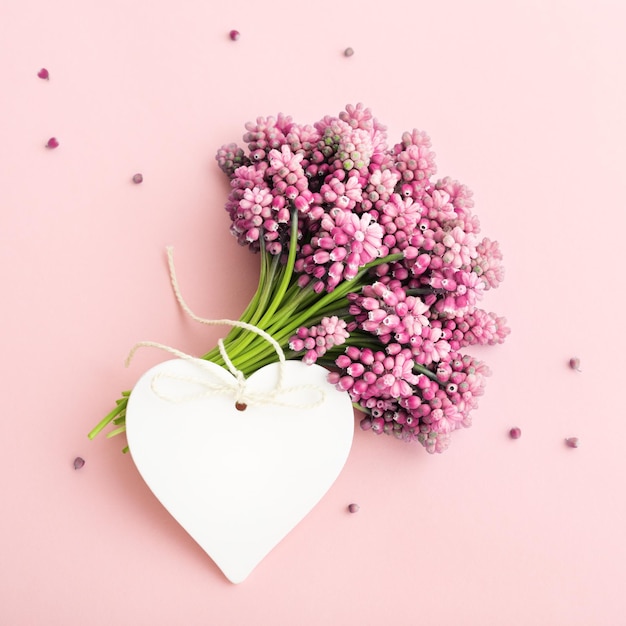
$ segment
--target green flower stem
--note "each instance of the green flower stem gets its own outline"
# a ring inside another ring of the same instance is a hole
[[[267,365],[278,362],[275,351],[270,351],[263,359],[255,361],[254,364],[248,366],[248,369],[237,368],[247,377],[249,376],[259,369]],[[284,353],[286,361],[298,359],[298,353],[287,349]]]
[[[420,373],[425,375],[436,382],[441,386],[444,386],[441,382],[437,377],[436,373],[433,372],[424,366],[419,364],[414,364],[413,369],[414,373]]]
[[[247,322],[258,308],[258,304],[266,284],[266,278],[268,270],[268,263],[267,254],[264,246],[261,250],[260,273],[259,280],[255,294],[247,306],[240,318],[241,321]],[[218,346],[202,356],[203,359],[211,361],[220,356]],[[234,340],[239,333],[240,329],[235,327],[228,333],[227,338]]]
[[[299,286],[297,280],[295,280],[285,295],[281,306],[276,313],[275,318],[289,316],[297,309],[306,309],[317,296],[310,285],[303,288]]]
[[[407,296],[423,295],[427,295],[433,293],[437,293],[437,290],[430,287],[423,287],[425,288],[420,288],[408,289],[405,291]]]
[[[364,266],[354,279],[341,283],[335,290],[322,296],[317,302],[313,302],[303,311],[297,314],[298,306],[294,308],[291,302],[291,308],[285,307],[278,316],[274,316],[271,325],[264,329],[277,340],[279,344],[284,345],[300,326],[312,326],[317,323],[325,316],[344,307],[347,302],[346,297],[349,292],[357,290],[360,286],[360,282],[370,269],[384,263],[392,262],[400,259],[404,256],[400,253],[377,259]],[[246,351],[242,358],[238,358],[243,350],[238,343],[233,352],[228,354],[235,366],[243,372],[252,371],[251,366],[266,358],[273,352],[273,348],[255,338],[245,342]],[[295,248],[293,242],[289,252]],[[306,300],[309,294],[305,294]]]
[[[127,404],[128,398],[124,397],[122,401],[99,422],[93,430],[88,433],[89,439],[93,439],[111,422],[123,411],[125,411]]]
[[[297,211],[295,208],[291,210],[291,229],[289,251],[288,259],[275,295],[271,304],[259,322],[259,326],[263,328],[266,323],[270,320],[277,309],[286,293],[292,277],[296,258],[297,248],[298,222]]]
[[[336,316],[345,320],[350,316],[348,307],[349,303],[347,299],[343,299],[343,300],[333,304],[326,308],[318,312],[318,316],[320,320],[325,317]]]
[[[269,267],[269,261],[268,254],[265,247],[262,247],[260,253],[260,276],[256,291],[252,299],[246,308],[240,319],[247,322],[258,308],[258,304],[266,284]]]
[[[321,366],[325,367],[328,369],[336,369],[336,365],[335,365],[334,361],[335,360],[328,357],[328,353],[327,353],[322,357],[317,359],[316,363]]]
[[[348,346],[363,347],[367,347],[375,351],[384,351],[386,346],[380,341],[376,338],[371,336],[361,335],[358,333],[349,337],[344,345]]]
[[[231,359],[244,350],[254,339],[257,335],[245,329],[235,328],[230,331],[224,340],[224,344]],[[265,309],[273,291],[273,285],[272,281],[276,273],[276,265],[278,261],[278,257],[274,257],[270,274],[270,281],[267,283],[259,301],[257,310],[247,322],[252,325],[260,327],[259,321]],[[223,366],[223,361],[218,349],[215,357],[209,359]],[[277,275],[281,275],[283,269],[280,269]]]
[[[360,288],[360,281],[367,273],[371,269],[381,264],[396,261],[404,257],[399,253],[393,254],[371,262],[363,267],[359,273],[353,279],[342,282],[336,289],[331,292],[326,294],[300,314],[296,328],[304,325],[308,318],[315,319],[320,310],[333,310],[329,308],[339,303],[346,298],[347,294]],[[274,320],[272,324],[266,330],[271,334],[279,333],[284,320],[281,317]]]
[[[403,254],[394,254],[374,261],[364,266],[354,279],[343,281],[336,289],[322,297],[318,301],[313,304],[289,325],[290,329],[294,328],[296,329],[308,323],[308,321],[317,319],[320,311],[327,310],[330,306],[340,302],[352,291],[354,291],[360,287],[360,281],[370,269],[383,263],[392,262],[402,258]],[[266,329],[280,344],[285,339],[285,335],[290,336],[294,330],[286,331],[280,328],[284,320],[279,320]]]
[[[263,314],[264,310],[272,296],[274,288],[274,283],[276,275],[280,278],[284,268],[280,268],[280,259],[279,255],[274,255],[271,261],[269,272],[258,305],[257,309],[250,318],[248,322],[253,325],[257,325]]]
[[[261,273],[258,287],[254,297],[239,320],[255,325],[263,312],[272,292],[274,279],[278,266],[279,258],[275,255],[270,262],[264,246],[261,250]],[[224,340],[225,347],[235,345],[244,339],[243,334],[246,329],[235,327],[229,331]],[[209,353],[205,354],[202,358],[216,363],[220,365],[225,365],[219,352],[219,348],[215,347]],[[230,356],[232,350],[227,350]]]
[[[397,253],[395,254],[390,254],[384,257],[379,258],[372,261],[364,266],[359,274],[362,275],[366,271],[373,268],[383,264],[390,263],[403,259],[404,257],[403,253]]]
[[[265,329],[271,335],[283,346],[299,327],[313,325],[319,322],[324,315],[319,316],[322,310],[327,314],[333,311],[335,306],[339,309],[344,302],[347,294],[359,288],[361,280],[371,268],[383,263],[396,261],[402,258],[403,254],[394,254],[374,261],[366,265],[352,280],[343,282],[333,291],[323,296],[304,311],[298,316],[279,316],[270,327]],[[242,360],[233,361],[236,367],[245,373],[257,362],[266,358],[273,348],[267,349],[264,345],[258,344],[254,346],[249,345],[253,342],[247,342],[249,347]]]
[[[283,300],[282,306],[277,310],[271,320],[270,327],[284,327],[289,320],[309,309],[316,295],[310,287],[306,287],[302,289],[295,284],[296,289],[290,289]]]
[[[126,431],[126,427],[125,424],[116,429],[111,431],[107,433],[106,438],[111,438]]]
[[[285,300],[288,301],[296,300],[300,303],[306,299],[314,299],[316,295],[313,290],[311,285],[306,286],[302,287],[298,284],[298,279],[294,278],[292,284],[285,296]]]
[[[296,259],[298,227],[297,210],[291,209],[291,227],[289,253],[286,265],[282,268],[274,282],[274,272],[271,273],[266,297],[260,302],[257,313],[252,317],[249,323],[265,330],[265,327],[281,304],[290,284]],[[255,336],[252,332],[238,339],[230,340],[228,352],[229,358],[235,363],[234,359],[255,342]],[[272,266],[280,261],[280,255],[275,255]],[[271,304],[267,305],[271,294]]]

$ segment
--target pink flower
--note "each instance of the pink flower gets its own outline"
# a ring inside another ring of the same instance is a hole
[[[361,329],[377,336],[381,342],[386,344],[392,341],[406,348],[411,347],[413,339],[421,334],[424,327],[428,326],[429,322],[425,314],[428,308],[420,298],[412,296],[407,296],[405,291],[399,287],[391,289],[379,281],[370,286],[365,286],[362,291],[362,295],[350,294],[349,299],[351,303],[349,311]]]
[[[373,117],[370,109],[364,107],[363,103],[359,103],[355,106],[350,104],[347,105],[345,111],[339,112],[339,118],[353,129],[360,129],[368,131],[374,130],[376,120]],[[384,131],[384,126],[380,128]]]
[[[399,173],[393,168],[383,170],[377,169],[373,171],[369,178],[369,182],[365,188],[361,210],[367,211],[373,208],[380,209],[390,198],[395,189],[400,177]]]
[[[435,189],[444,191],[448,194],[456,216],[445,225],[450,227],[459,226],[466,232],[477,234],[480,230],[480,223],[477,217],[470,212],[474,204],[471,191],[464,185],[449,177],[445,177],[435,183]]]
[[[293,153],[302,153],[305,158],[311,155],[320,139],[320,134],[312,125],[301,125],[293,123],[290,128],[289,132],[286,137],[287,144]]]
[[[332,291],[343,280],[352,280],[356,275],[360,268],[376,258],[380,252],[382,243],[382,229],[367,212],[361,216],[335,207],[321,219],[319,234],[311,239],[311,244],[303,247],[304,258],[296,266],[297,271],[304,271],[315,276],[324,284],[327,291]],[[320,249],[325,250],[329,254],[316,254]]]
[[[435,189],[428,189],[419,194],[417,200],[420,204],[422,208],[422,215],[438,225],[439,226],[448,226],[447,222],[456,218],[456,213],[453,205],[450,200],[450,196],[446,191]]]
[[[401,174],[403,181],[409,182],[414,181],[423,186],[427,185],[430,177],[436,173],[435,154],[430,150],[431,144],[430,139],[426,133],[414,129],[412,133],[405,132],[402,136],[402,142],[394,146],[393,151],[396,156],[396,167]]]
[[[304,327],[299,328],[296,335],[289,340],[289,348],[296,352],[307,350],[306,354],[302,361],[308,364],[314,363],[319,358],[323,357],[327,351],[332,349],[333,347],[342,345],[350,335],[347,329],[347,323],[336,316],[322,318],[319,325],[308,328]],[[349,364],[347,364],[345,369],[349,369]]]
[[[224,145],[217,151],[216,158],[219,166],[227,175],[232,176],[237,168],[248,164],[249,160],[245,155],[243,149],[238,146],[234,143],[229,143],[231,144]]]
[[[483,278],[486,290],[497,287],[504,278],[504,268],[502,264],[502,254],[497,241],[492,241],[485,237],[476,248],[476,256],[472,264],[472,271]]]
[[[442,332],[440,328],[435,328],[428,326],[423,328],[419,341],[414,342],[412,346],[412,352],[417,363],[424,365],[429,365],[432,363],[436,363],[446,358],[451,349],[450,345],[446,340],[442,338]]]
[[[385,233],[384,242],[391,252],[399,252],[405,250],[409,245],[410,240],[417,227],[418,222],[421,217],[418,204],[413,202],[412,198],[408,197],[404,197],[398,194],[393,194],[388,202],[384,203],[380,209],[380,213],[379,222],[384,229]],[[417,249],[414,247],[415,253],[417,257]]]
[[[352,132],[343,134],[337,148],[336,157],[343,168],[347,171],[354,169],[361,170],[369,165],[370,160],[374,152],[374,148],[371,131],[355,128]]]
[[[266,118],[262,117],[257,118],[256,123],[249,122],[244,125],[248,132],[244,135],[243,140],[247,143],[254,161],[264,159],[269,150],[279,148],[286,143],[286,134],[290,131],[292,123],[291,117],[279,113],[277,118],[270,116]]]
[[[451,267],[433,271],[430,280],[430,285],[441,292],[444,297],[437,299],[434,305],[434,310],[449,316],[462,315],[475,305],[476,301],[481,297],[484,289],[484,282],[474,273],[461,270],[454,271]]]
[[[447,433],[439,433],[434,430],[430,430],[429,425],[424,425],[420,428],[420,432],[418,436],[418,441],[423,445],[427,452],[431,454],[444,452],[450,446],[450,435]]]
[[[350,388],[350,394],[354,402],[358,402],[372,398],[389,399],[413,396],[413,386],[417,381],[417,376],[412,372],[414,363],[408,350],[404,350],[394,356],[390,356],[381,351],[375,353],[368,349],[362,350],[348,350],[347,352],[336,360],[336,365],[346,372],[353,372],[354,376],[349,376],[353,382]],[[342,376],[330,376],[329,381],[337,385],[341,384]]]
[[[345,210],[353,210],[357,203],[362,201],[362,190],[357,176],[345,176],[345,172],[340,170],[321,187],[320,193],[324,202]]]
[[[445,264],[457,269],[470,264],[472,258],[477,257],[475,238],[471,233],[465,233],[458,225],[451,230],[443,235],[442,242],[446,248],[446,251],[443,255],[442,259]]]

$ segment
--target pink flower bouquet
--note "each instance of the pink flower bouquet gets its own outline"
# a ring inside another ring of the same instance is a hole
[[[449,446],[451,432],[471,424],[471,413],[483,391],[487,365],[462,351],[466,346],[501,343],[509,332],[505,319],[476,306],[486,290],[497,287],[503,278],[502,256],[497,242],[479,236],[480,228],[469,189],[450,177],[435,179],[436,167],[429,137],[422,131],[404,132],[400,141],[389,148],[384,128],[363,105],[349,106],[336,117],[326,116],[311,126],[300,124],[281,114],[246,124],[245,148],[230,143],[217,152],[218,165],[230,179],[232,189],[224,207],[232,220],[231,231],[239,243],[260,256],[259,288],[240,319],[269,333],[283,348],[287,357],[329,367],[328,381],[350,394],[355,408],[362,413],[361,428],[422,444],[428,452],[441,452]],[[257,335],[235,327],[223,341],[232,364],[246,375],[278,359],[274,348]],[[123,432],[128,392],[90,434],[92,438],[112,421],[118,427],[110,434]],[[216,348],[202,358],[225,365]]]

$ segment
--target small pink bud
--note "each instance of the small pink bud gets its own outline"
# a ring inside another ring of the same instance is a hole
[[[377,435],[381,434],[384,430],[385,425],[385,421],[383,417],[380,417],[372,419],[372,429]]]
[[[80,457],[76,457],[73,464],[75,470],[81,469],[85,464],[85,460],[84,459]]]
[[[58,141],[55,137],[51,137],[48,141],[46,145],[46,147],[50,149],[54,149],[58,147],[59,146],[59,142]]]
[[[136,173],[132,178],[132,182],[136,184],[139,184],[143,182],[143,177],[141,173]]]
[[[353,503],[348,506],[348,511],[351,513],[356,513],[360,510],[360,506],[357,504]]]
[[[569,360],[569,366],[570,368],[579,372],[581,371],[580,368],[580,359],[575,357]]]
[[[512,427],[509,432],[509,436],[513,439],[517,439],[521,437],[521,429],[517,427]]]
[[[362,430],[368,430],[372,428],[372,422],[370,418],[366,417],[360,421],[360,426]]]
[[[354,52],[353,48],[349,47],[344,50],[344,56],[349,57],[351,57],[354,53]]]
[[[576,437],[565,438],[565,443],[568,447],[573,448],[578,448],[579,446],[579,439]]]
[[[239,31],[235,30],[231,30],[229,34],[230,39],[234,41],[236,41],[240,38],[240,34]]]
[[[49,73],[47,69],[43,68],[37,73],[38,77],[45,80],[49,80]]]

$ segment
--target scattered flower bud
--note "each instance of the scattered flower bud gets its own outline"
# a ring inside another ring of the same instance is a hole
[[[521,437],[521,429],[517,427],[512,427],[509,432],[509,436],[513,439],[517,439]]]
[[[37,73],[38,77],[45,80],[49,80],[49,73],[47,69],[43,68]]]
[[[136,173],[132,178],[132,182],[136,184],[139,184],[143,182],[143,177],[141,173]]]
[[[357,504],[353,503],[348,506],[348,511],[351,513],[356,513],[360,510],[360,506]]]
[[[580,372],[580,359],[578,358],[571,358],[569,361],[569,367],[572,369]]]
[[[51,137],[48,141],[46,145],[46,148],[53,149],[57,148],[59,146],[59,142],[58,141],[55,137]]]
[[[238,411],[243,411],[247,409],[247,404],[242,402],[236,402],[235,407]]]
[[[76,457],[74,461],[74,469],[76,470],[80,469],[85,465],[85,461],[84,459],[80,457]]]
[[[236,41],[240,38],[240,34],[239,31],[235,30],[231,30],[229,34],[231,40]]]
[[[349,57],[351,57],[354,53],[354,52],[353,48],[349,47],[344,50],[344,56]]]
[[[579,446],[579,439],[576,437],[569,437],[571,438],[566,438],[565,441],[566,445],[571,448],[578,448]]]

